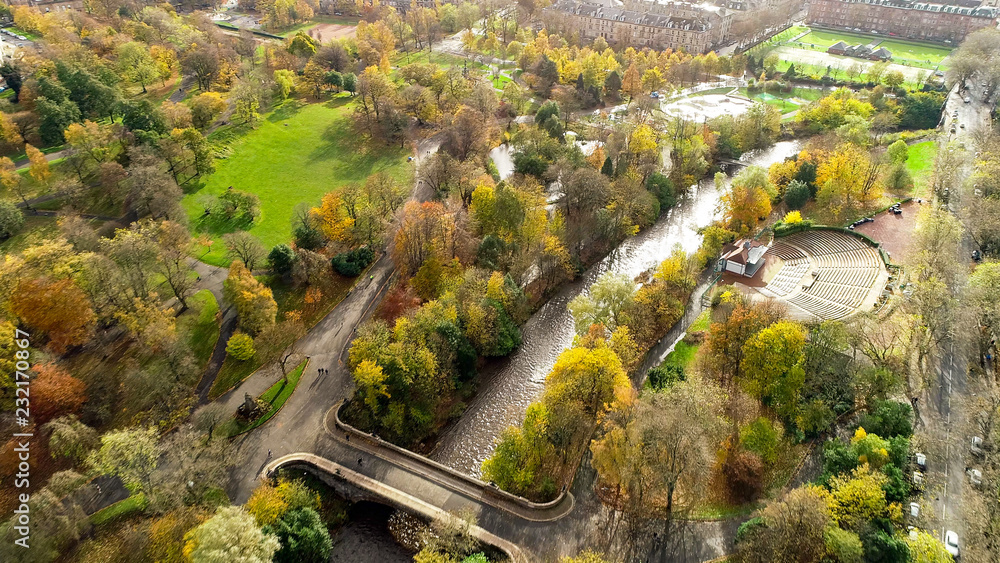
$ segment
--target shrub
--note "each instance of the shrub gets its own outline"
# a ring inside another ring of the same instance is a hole
[[[803,220],[800,211],[791,211],[786,214],[783,220],[785,224],[794,225],[802,222]]]
[[[676,202],[674,186],[668,177],[658,172],[653,172],[647,180],[646,187],[659,201],[661,210],[670,208],[674,206]]]
[[[374,252],[366,246],[346,252],[334,256],[331,260],[332,266],[339,274],[350,277],[355,277],[374,260]]]
[[[283,275],[291,271],[294,262],[296,257],[295,253],[291,247],[286,244],[278,244],[272,248],[268,256],[268,260],[270,267],[274,273]]]
[[[683,366],[665,363],[648,370],[647,376],[650,386],[654,389],[658,390],[667,389],[677,382],[685,380],[685,374]]]
[[[869,432],[885,438],[891,438],[897,436],[908,437],[912,435],[912,408],[910,404],[889,400],[876,402],[867,414],[862,417],[859,425]]]
[[[772,465],[777,461],[782,446],[783,430],[780,426],[775,424],[765,417],[759,417],[754,421],[740,429],[740,443],[743,448],[758,455],[765,464]]]
[[[800,180],[792,180],[786,188],[784,199],[789,209],[800,209],[808,200],[811,195],[810,187],[804,182]]]
[[[227,354],[237,360],[244,361],[251,359],[255,354],[255,350],[253,340],[249,335],[241,332],[235,332],[227,343],[226,350]]]

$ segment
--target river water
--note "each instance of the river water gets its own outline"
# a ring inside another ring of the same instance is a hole
[[[521,422],[528,405],[540,396],[546,378],[561,351],[571,346],[574,334],[573,319],[567,308],[568,302],[585,290],[604,272],[610,270],[633,278],[664,260],[678,243],[688,253],[698,250],[701,240],[696,229],[707,225],[715,218],[720,196],[711,179],[706,179],[696,185],[650,228],[625,241],[609,255],[593,266],[578,280],[564,287],[534,314],[522,328],[523,344],[512,356],[491,366],[490,370],[483,374],[480,389],[460,419],[442,434],[431,457],[437,461],[473,476],[480,476],[482,462],[491,454],[503,429]],[[768,166],[798,152],[800,143],[796,141],[784,141],[756,154],[746,154],[742,160],[750,165]]]

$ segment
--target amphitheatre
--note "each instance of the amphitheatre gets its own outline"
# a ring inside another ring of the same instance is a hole
[[[772,240],[771,245],[753,244],[754,248],[765,247],[763,261],[749,277],[725,270],[720,283],[730,284],[755,298],[776,300],[786,304],[789,317],[806,322],[842,319],[858,312],[871,309],[879,302],[891,277],[878,250],[857,237],[833,230],[808,230]],[[730,246],[730,255],[736,257],[741,249]],[[750,249],[750,243],[744,242],[745,248]]]

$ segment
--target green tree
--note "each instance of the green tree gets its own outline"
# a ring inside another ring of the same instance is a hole
[[[193,563],[269,563],[282,545],[274,535],[265,533],[259,528],[253,518],[240,507],[228,506],[219,509],[215,515],[194,529],[185,536],[186,545],[185,550]]]
[[[24,222],[24,217],[22,212],[11,200],[0,200],[0,239],[8,238],[18,233],[23,226]]]
[[[281,546],[274,556],[274,563],[322,563],[328,561],[332,547],[332,542],[328,531],[317,512],[311,508],[306,507],[287,511],[274,525],[264,529],[265,533],[275,535],[280,542]]]
[[[65,457],[76,463],[83,461],[91,451],[98,446],[99,442],[97,432],[80,421],[76,416],[72,414],[60,417],[45,424],[42,429],[49,433],[49,449],[53,458],[60,457]]]
[[[141,491],[149,492],[151,488],[150,476],[157,466],[161,450],[158,440],[158,433],[154,427],[146,428],[129,428],[109,432],[102,436],[100,448],[89,456],[88,462],[95,470],[105,474],[118,476],[129,490],[134,493]]]
[[[741,382],[750,394],[774,406],[779,413],[786,417],[792,417],[796,411],[801,388],[804,382],[805,376],[803,367],[806,332],[802,326],[790,321],[779,321],[763,329],[749,339],[743,348],[743,356],[741,367],[743,374]]]
[[[268,255],[268,263],[273,272],[280,275],[286,274],[290,272],[294,264],[296,257],[294,250],[286,244],[282,243],[274,246]]]
[[[159,76],[159,71],[147,45],[136,41],[132,41],[121,45],[117,48],[118,62],[118,69],[121,75],[131,82],[139,83],[142,88],[143,94],[147,92],[146,86],[156,80]]]
[[[277,86],[278,92],[281,100],[287,100],[294,87],[294,72],[286,69],[279,69],[274,71],[274,80]]]
[[[527,410],[524,421],[520,427],[510,427],[503,432],[492,456],[483,462],[482,469],[483,478],[488,481],[494,483],[503,490],[517,494],[525,494],[536,482],[542,462],[549,453],[551,447],[546,438],[549,414],[545,406],[540,403],[532,403]]]
[[[575,326],[577,334],[587,334],[592,324],[602,324],[611,332],[617,327],[619,315],[631,304],[636,291],[636,285],[625,275],[607,271],[594,282],[586,293],[581,293],[568,303],[568,307],[574,318]]]

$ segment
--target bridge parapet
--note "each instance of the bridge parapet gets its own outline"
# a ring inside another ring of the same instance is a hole
[[[355,495],[355,500],[363,499],[372,500],[417,514],[429,520],[448,522],[457,519],[455,515],[404,492],[328,459],[309,453],[301,452],[276,458],[264,467],[262,474],[270,477],[277,469],[287,466],[306,466],[326,475],[330,479],[322,479],[339,491],[342,487],[336,486],[337,482],[350,484],[364,493],[360,498]],[[477,540],[501,550],[515,563],[529,563],[529,559],[520,547],[474,524],[469,533]]]
[[[566,487],[554,500],[544,503],[537,503],[502,490],[496,486],[465,474],[418,454],[390,443],[372,434],[366,433],[344,422],[339,415],[345,403],[342,401],[333,407],[328,416],[333,419],[334,424],[339,432],[333,432],[327,424],[327,431],[335,438],[341,440],[348,435],[357,438],[351,445],[358,446],[358,440],[374,448],[392,462],[400,464],[419,472],[426,477],[467,496],[474,496],[480,501],[532,522],[546,522],[561,519],[571,512],[576,501]]]

